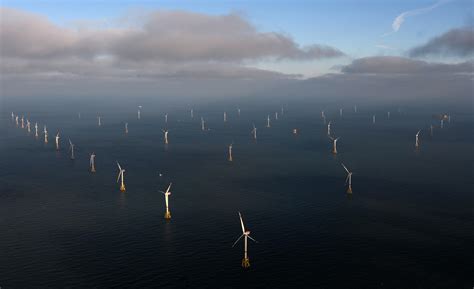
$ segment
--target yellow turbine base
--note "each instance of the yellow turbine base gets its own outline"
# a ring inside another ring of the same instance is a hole
[[[337,154],[337,151],[335,150],[332,151],[333,154]]]
[[[165,212],[164,218],[169,220],[170,218],[171,220],[171,215],[169,211],[167,212]]]
[[[347,190],[347,194],[352,194],[352,189],[350,185]]]
[[[249,258],[243,258],[242,261],[242,267],[244,268],[248,268],[250,267],[250,263]]]
[[[125,186],[124,185],[120,187],[120,191],[125,192],[126,190]]]
[[[95,167],[94,169],[93,167],[91,170],[92,173],[95,173],[96,171]]]

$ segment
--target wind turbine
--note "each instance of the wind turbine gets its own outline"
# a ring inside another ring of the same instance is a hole
[[[60,139],[59,135],[59,131],[58,131],[55,137],[56,149],[57,150],[59,150],[59,139]]]
[[[39,123],[35,122],[35,137],[38,138],[38,124]]]
[[[15,117],[16,126],[18,127],[19,123],[19,118],[17,114]]]
[[[440,124],[440,128],[443,129],[444,127],[444,119],[441,119]]]
[[[31,124],[29,120],[29,119],[26,120],[27,124],[27,130],[29,134],[31,131]]]
[[[275,112],[275,120],[278,120],[278,112]]]
[[[271,127],[270,122],[270,115],[267,115],[267,123],[266,127],[269,128]]]
[[[284,107],[282,105],[281,110],[281,115],[285,114],[284,113]]]
[[[23,130],[24,126],[24,116],[22,116],[21,119],[21,127]]]
[[[223,114],[223,121],[226,122],[227,122],[227,115],[225,111]]]
[[[11,112],[11,117],[13,123],[15,117],[14,112]]]
[[[324,124],[326,124],[326,118],[324,110],[322,110],[321,113],[321,117],[323,120]]]
[[[142,106],[140,106],[142,105],[138,106],[137,115],[137,119],[140,120],[141,118],[141,110]]]
[[[241,113],[241,109],[239,108],[237,108],[238,115],[240,118]]]
[[[171,220],[171,215],[169,209],[169,195],[171,195],[170,189],[172,184],[171,182],[165,192],[161,191],[160,192],[164,194],[165,198],[166,211],[165,212],[164,218],[169,220],[170,218]]]
[[[201,130],[204,131],[205,129],[205,122],[203,117],[201,117]]]
[[[70,144],[69,148],[71,152],[71,157],[69,157],[73,160],[75,159],[74,152],[74,145],[69,138],[69,144]]]
[[[339,138],[338,136],[338,138],[334,138],[330,136],[329,135],[329,139],[333,141],[333,145],[332,152],[333,154],[337,154],[337,142]]]
[[[128,134],[128,122],[126,122],[125,125],[125,134]]]
[[[194,118],[194,113],[192,108],[190,111],[190,117],[193,118]]]
[[[375,124],[376,122],[376,115],[373,115],[372,119],[372,123]]]
[[[340,111],[340,117],[344,116],[343,115],[343,108],[340,108],[339,113]]]
[[[44,125],[44,141],[46,145],[48,142],[48,134],[46,125]]]
[[[329,121],[327,125],[327,135],[330,136],[331,134],[331,121]]]
[[[253,133],[253,137],[256,141],[257,137],[257,129],[253,123],[253,129],[251,131],[252,135]]]
[[[354,105],[354,113],[357,113],[357,105]]]
[[[248,248],[247,250],[248,244],[248,240],[246,239],[250,239],[256,243],[258,243],[256,240],[251,237],[250,236],[250,231],[246,231],[245,228],[242,218],[240,211],[239,213],[238,211],[243,234],[236,240],[232,246],[233,247],[235,246],[242,237],[244,237],[244,258],[242,259],[242,263],[241,263],[243,268],[247,268],[250,267],[250,262],[248,256]]]
[[[98,125],[100,128],[101,124],[101,118],[102,117],[98,116]]]
[[[118,183],[120,179],[121,181],[120,191],[124,192],[126,191],[124,181],[124,174],[125,170],[121,168],[120,164],[119,164],[117,160],[117,164],[119,171],[117,179],[117,183]]]
[[[421,131],[420,129],[416,134],[415,142],[415,146],[418,150],[419,146],[419,135]]]
[[[168,115],[166,112],[164,118],[165,116],[165,123],[169,122],[168,121]]]
[[[96,172],[95,165],[95,158],[96,156],[94,152],[92,152],[90,156],[90,169],[92,173],[95,173]]]
[[[350,194],[352,194],[352,186],[351,188],[352,181],[351,183],[352,175],[353,173],[347,169],[347,168],[342,162],[341,164],[347,173],[348,174],[346,179],[346,183],[348,183],[347,193]]]
[[[233,147],[233,143],[231,143],[228,147],[228,161],[232,162],[233,161],[232,152]]]
[[[389,110],[387,113],[387,119],[390,119],[391,112]]]
[[[167,144],[168,144],[168,134],[169,130],[167,129],[163,130],[162,128],[162,132],[164,133],[164,143]]]
[[[433,137],[433,133],[434,127],[431,123],[430,128],[430,136]]]

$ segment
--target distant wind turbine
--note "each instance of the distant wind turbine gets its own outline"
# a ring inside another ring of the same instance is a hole
[[[164,143],[167,144],[168,144],[168,134],[169,130],[167,129],[162,129],[162,131],[164,134]]]
[[[275,112],[275,120],[278,120],[278,112]]]
[[[170,218],[171,220],[171,216],[169,208],[169,195],[171,195],[170,189],[172,184],[171,182],[165,192],[161,191],[160,192],[164,194],[165,198],[165,203],[166,209],[164,218],[169,220]]]
[[[329,121],[327,125],[327,135],[330,136],[331,134],[331,121]]]
[[[55,137],[56,149],[57,150],[59,150],[59,139],[60,139],[59,135],[59,131],[58,131]]]
[[[347,167],[342,163],[341,163],[343,167],[347,173],[346,183],[348,184],[347,192],[348,194],[352,194],[352,186],[351,188],[352,182],[352,175],[353,173],[347,169]]]
[[[126,190],[124,182],[124,174],[125,170],[123,169],[122,168],[118,162],[117,160],[117,164],[119,171],[117,179],[117,184],[120,180],[121,182],[120,191],[125,192]]]
[[[138,106],[137,115],[137,119],[140,120],[141,118],[141,110],[142,106],[140,106],[142,105]]]
[[[71,160],[74,160],[75,159],[74,150],[74,146],[75,146],[69,138],[69,145],[70,143],[69,149],[71,152]]]
[[[95,158],[96,156],[94,152],[92,152],[90,156],[90,171],[93,173],[97,172],[96,171],[95,164]]]
[[[375,124],[376,122],[376,115],[373,115],[372,119],[372,123]]]
[[[252,135],[253,133],[253,137],[256,141],[257,137],[257,129],[253,123],[253,129],[251,131]]]
[[[258,243],[256,240],[251,237],[250,236],[250,231],[246,230],[243,222],[242,217],[240,211],[239,213],[238,211],[243,234],[236,240],[232,246],[233,247],[235,246],[242,237],[244,237],[244,256],[241,264],[243,268],[247,268],[250,267],[250,262],[248,256],[248,239],[250,239],[255,242]]]
[[[201,130],[204,131],[205,129],[205,121],[203,117],[201,117]]]
[[[223,121],[226,122],[227,122],[227,115],[225,111],[223,114]]]
[[[44,125],[44,143],[47,144],[48,142],[48,134],[46,125]]]
[[[270,126],[270,115],[267,115],[267,123],[266,127],[269,128],[270,128],[271,124]]]
[[[98,125],[100,128],[101,124],[101,118],[102,117],[98,116]]]
[[[128,132],[128,122],[126,122],[125,125],[125,134],[128,134],[129,130]]]
[[[21,127],[23,130],[24,126],[24,116],[22,116],[21,119]]]
[[[415,146],[418,150],[419,146],[419,135],[421,131],[420,129],[416,134],[415,142]]]
[[[29,120],[29,119],[26,120],[27,126],[26,124],[28,133],[32,132],[31,131],[31,124]]]
[[[232,152],[233,147],[233,143],[231,143],[228,147],[228,161],[232,162],[233,161]]]
[[[38,124],[39,123],[35,122],[35,137],[38,138]]]
[[[334,137],[329,136],[329,139],[333,142],[332,151],[333,154],[337,154],[337,142],[339,138],[340,137],[336,138],[332,138]]]

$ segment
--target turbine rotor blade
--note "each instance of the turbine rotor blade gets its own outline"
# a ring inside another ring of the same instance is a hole
[[[237,243],[244,235],[243,233],[233,244],[232,247],[234,247]]]
[[[243,233],[245,234],[245,229],[241,214],[239,211],[239,216],[240,220]]]
[[[253,238],[249,235],[247,235],[247,237],[256,243],[258,243],[258,241]]]

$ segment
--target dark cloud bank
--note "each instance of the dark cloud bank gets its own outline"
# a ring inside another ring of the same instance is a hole
[[[474,55],[474,27],[464,27],[450,30],[443,34],[430,40],[426,43],[420,46],[414,48],[409,51],[409,55],[413,57],[427,56],[431,55],[454,56],[465,57]]]
[[[348,103],[366,102],[374,105],[415,102],[435,102],[439,104],[471,109],[473,90],[473,61],[454,64],[434,63],[402,57],[370,57],[353,60],[349,65],[340,67],[340,72],[302,81],[296,76],[247,67],[247,62],[269,59],[317,59],[344,56],[340,50],[324,45],[301,47],[288,36],[273,32],[260,32],[241,16],[234,14],[214,16],[178,11],[148,13],[140,25],[110,29],[70,29],[56,26],[44,17],[4,7],[1,11],[1,98],[67,97],[102,98],[110,97],[179,99],[183,101],[205,101],[235,97],[287,103],[292,101]],[[463,31],[452,36],[451,31],[411,51],[414,56],[449,50],[460,55],[471,55],[473,46],[468,47],[471,40]]]

